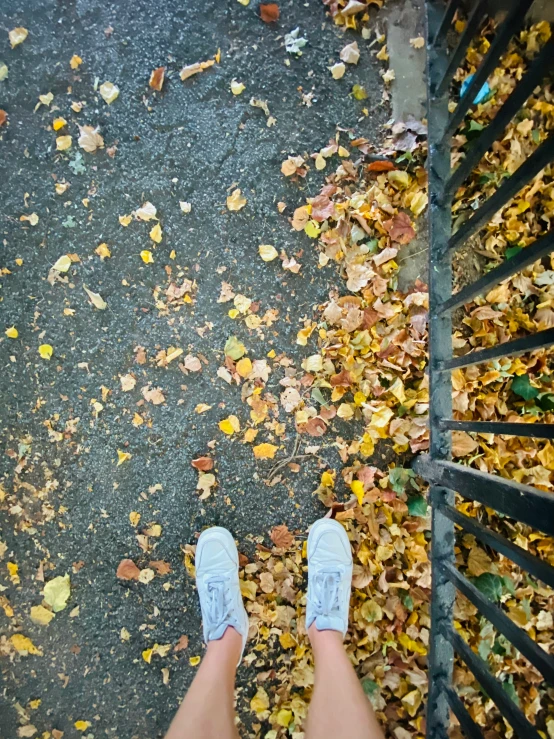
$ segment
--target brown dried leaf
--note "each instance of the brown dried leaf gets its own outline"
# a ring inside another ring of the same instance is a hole
[[[292,544],[294,540],[294,536],[288,529],[287,525],[279,525],[272,528],[270,532],[270,537],[273,542],[277,547],[282,548],[289,548]]]
[[[189,637],[186,635],[182,635],[177,642],[173,649],[174,652],[179,652],[184,650],[188,648],[189,641]]]
[[[119,564],[116,572],[116,576],[121,579],[126,580],[138,580],[140,573],[140,569],[136,565],[131,559],[123,559]]]
[[[263,21],[267,23],[275,22],[279,19],[280,13],[279,7],[277,3],[269,3],[265,4],[260,4],[260,16]]]
[[[410,217],[406,214],[401,212],[396,214],[393,218],[387,221],[383,222],[383,226],[390,236],[393,241],[402,244],[408,244],[416,236]]]
[[[208,471],[213,469],[214,463],[213,459],[209,457],[205,456],[201,457],[195,459],[191,461],[191,465],[196,469],[202,471]]]
[[[153,70],[150,77],[149,84],[150,87],[155,90],[160,91],[162,90],[166,68],[163,66]]]

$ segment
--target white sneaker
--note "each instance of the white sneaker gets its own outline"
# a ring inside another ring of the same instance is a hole
[[[227,529],[220,527],[212,527],[202,532],[198,540],[195,557],[196,583],[200,600],[203,624],[204,642],[221,639],[228,626],[232,626],[242,637],[242,649],[239,665],[247,638],[249,624],[240,589],[238,571],[239,562],[237,549],[233,537]]]
[[[348,628],[349,603],[351,590],[352,570],[352,557],[349,539],[342,525],[335,520],[324,518],[315,522],[310,529],[307,546],[308,568],[308,582],[306,620],[306,629],[314,623],[318,630],[333,630],[341,632],[344,638]]]

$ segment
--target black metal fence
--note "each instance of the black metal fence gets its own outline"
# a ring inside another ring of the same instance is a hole
[[[487,663],[469,647],[453,627],[453,613],[456,590],[468,598],[485,618],[513,644],[515,648],[539,670],[546,682],[554,685],[554,659],[455,567],[455,526],[467,532],[549,586],[554,588],[554,568],[481,523],[456,509],[455,493],[550,535],[554,535],[554,494],[483,472],[451,461],[451,431],[456,430],[554,439],[553,425],[452,420],[452,370],[507,356],[519,354],[554,344],[554,328],[458,357],[452,357],[452,311],[506,279],[554,251],[554,230],[548,233],[453,295],[452,260],[455,251],[489,222],[498,211],[554,158],[554,133],[549,136],[535,151],[454,234],[452,230],[452,202],[455,192],[502,133],[554,64],[554,36],[545,44],[487,128],[482,131],[457,168],[451,171],[451,139],[515,34],[521,30],[533,0],[501,1],[501,14],[491,46],[453,113],[449,111],[449,95],[452,79],[493,5],[485,0],[475,1],[455,48],[450,50],[448,42],[452,23],[460,0],[426,0],[427,27],[430,232],[429,266],[430,310],[430,453],[416,459],[416,470],[429,481],[432,510],[432,560],[433,574],[429,668],[430,685],[427,714],[427,739],[448,738],[452,712],[457,718],[466,737],[484,737],[451,683],[455,655],[469,668],[487,696],[491,698],[519,737],[539,739],[540,735],[489,669]]]

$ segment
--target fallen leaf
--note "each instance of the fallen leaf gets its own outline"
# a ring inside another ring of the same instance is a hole
[[[241,190],[237,188],[227,197],[226,201],[227,209],[230,211],[238,211],[242,209],[247,203],[247,199],[242,196]]]
[[[200,471],[199,476],[197,483],[196,489],[202,491],[202,492],[199,498],[200,500],[204,500],[208,498],[211,494],[211,488],[217,484],[215,476],[213,473],[207,473]]]
[[[131,459],[132,455],[129,453],[118,449],[117,452],[118,459],[117,466],[119,466],[130,459]]]
[[[75,70],[76,69],[81,65],[83,61],[81,57],[75,54],[71,57],[69,64],[70,64],[70,68]]]
[[[200,62],[191,64],[186,66],[181,70],[180,75],[181,80],[184,81],[194,75],[201,73],[215,64],[215,59],[214,59],[203,62]]]
[[[119,564],[116,572],[116,576],[121,579],[126,580],[138,580],[140,573],[139,569],[134,562],[130,559],[123,559]]]
[[[343,48],[340,53],[340,59],[344,62],[350,64],[357,64],[360,57],[360,53],[358,45],[356,41],[354,41]]]
[[[129,514],[129,518],[131,525],[136,527],[139,523],[141,518],[141,514],[135,511],[131,511]]]
[[[153,89],[157,91],[161,91],[163,85],[166,67],[162,66],[157,68],[152,71],[150,77],[149,82],[149,86]]]
[[[393,162],[386,160],[380,160],[378,161],[373,161],[366,167],[367,171],[372,171],[379,172],[395,170],[396,166]]]
[[[8,116],[5,110],[1,109],[0,110],[0,127],[5,125],[8,119]]]
[[[411,46],[415,49],[419,49],[424,47],[425,43],[425,39],[421,36],[417,36],[419,37],[411,38],[409,42]]]
[[[228,435],[232,435],[240,431],[240,423],[238,418],[234,415],[230,415],[228,418],[224,419],[219,422],[219,427],[222,432]]]
[[[111,251],[106,243],[102,243],[95,249],[95,253],[103,260],[111,257]]]
[[[189,664],[194,667],[200,664],[201,658],[200,656],[193,656],[189,658]]]
[[[57,576],[45,584],[43,593],[45,602],[50,605],[55,613],[64,609],[70,596],[70,578],[69,574],[62,576]]]
[[[133,375],[129,373],[120,377],[121,386],[123,391],[126,392],[131,390],[135,388],[136,383],[136,379]]]
[[[277,450],[278,450],[278,446],[268,443],[263,443],[253,447],[253,452],[256,459],[273,459]]]
[[[91,725],[90,721],[78,720],[74,722],[74,726],[77,730],[83,732],[87,730]]]
[[[154,261],[152,253],[150,250],[143,250],[140,252],[140,256],[144,263],[147,264],[153,263]]]
[[[395,215],[392,219],[383,222],[383,226],[390,236],[393,241],[402,244],[408,244],[416,235],[410,218],[407,214],[400,212]]]
[[[150,202],[146,201],[140,208],[133,212],[136,219],[144,221],[148,221],[156,218],[157,210],[155,206]]]
[[[67,255],[62,255],[54,264],[52,268],[58,271],[63,273],[67,272],[70,267],[72,263],[71,258]]]
[[[149,568],[143,568],[140,572],[137,580],[143,584],[147,584],[151,582],[155,577],[155,573],[153,569]]]
[[[241,94],[246,88],[244,84],[243,83],[238,81],[234,78],[233,78],[230,84],[230,88],[233,95],[237,96]]]
[[[342,62],[338,62],[328,68],[332,75],[333,79],[338,80],[343,78],[346,71],[346,65]]]
[[[99,149],[104,148],[104,138],[100,135],[98,127],[94,128],[91,126],[82,126],[84,127],[79,127],[80,133],[78,141],[79,146],[87,152],[92,153]]]
[[[150,386],[146,386],[141,389],[141,392],[145,400],[152,403],[154,405],[159,405],[165,402],[165,396],[160,388],[151,388]]]
[[[106,80],[99,88],[99,92],[104,101],[109,105],[115,101],[119,95],[119,88],[114,84]]]
[[[161,226],[158,222],[151,230],[149,234],[150,238],[157,244],[161,243],[162,239],[162,231]]]
[[[158,560],[154,561],[150,561],[148,565],[153,568],[159,576],[165,576],[171,572],[171,568],[170,564],[162,560]]]
[[[101,296],[97,293],[95,293],[87,288],[84,284],[82,289],[84,289],[91,302],[97,309],[102,310],[107,309],[107,304]]]
[[[287,525],[279,525],[273,527],[270,532],[270,538],[275,545],[280,548],[289,548],[293,544],[294,540],[294,536],[288,529]]]
[[[55,617],[53,612],[47,609],[41,605],[31,607],[30,612],[30,617],[33,622],[39,625],[48,625],[53,618]]]
[[[27,37],[29,32],[26,28],[22,27],[17,27],[11,30],[10,30],[8,34],[10,43],[12,48],[14,48],[23,42]]]
[[[43,344],[39,346],[38,351],[42,359],[49,360],[52,356],[53,352],[53,348],[51,345],[47,344]]]
[[[189,641],[189,637],[186,635],[182,635],[177,642],[173,649],[174,652],[177,652],[182,651],[188,648]]]
[[[206,457],[200,457],[195,459],[191,461],[191,465],[196,469],[202,471],[208,471],[213,469],[214,463],[213,459],[210,457],[204,456]]]
[[[276,3],[267,3],[259,5],[261,19],[266,23],[270,23],[275,22],[279,19],[280,13],[279,5]]]
[[[273,260],[278,257],[278,252],[274,246],[272,245],[263,244],[258,247],[259,254],[263,261],[268,262]]]
[[[225,354],[235,361],[239,360],[246,352],[246,349],[243,343],[238,340],[236,336],[230,336],[227,340],[224,349]]]
[[[42,651],[34,645],[31,639],[17,632],[10,637],[10,641],[18,653],[23,656],[32,655],[42,656]]]
[[[72,136],[68,135],[63,135],[56,138],[56,149],[59,151],[64,151],[68,149],[72,146]]]
[[[13,326],[6,329],[5,334],[8,338],[14,339],[18,338],[19,334],[18,329]]]

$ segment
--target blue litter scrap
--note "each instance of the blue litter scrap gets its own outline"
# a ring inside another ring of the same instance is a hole
[[[489,82],[485,82],[473,101],[473,104],[478,104],[484,101],[491,93],[491,89],[488,83]],[[463,97],[470,85],[474,77],[474,74],[471,74],[464,80],[461,86],[460,92],[460,96]]]

